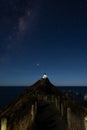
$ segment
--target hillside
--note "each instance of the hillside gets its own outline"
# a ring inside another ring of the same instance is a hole
[[[25,90],[10,104],[3,109],[0,113],[0,119],[6,119],[7,121],[7,130],[34,130],[41,130],[46,129],[55,130],[59,129],[60,130],[67,130],[67,119],[66,117],[67,107],[76,108],[76,103],[74,103],[70,97],[63,94],[50,82],[48,78],[41,79],[36,82],[36,83],[31,86],[30,86]],[[85,110],[84,108],[80,106],[78,109],[80,108],[81,112],[83,111],[83,114]],[[3,122],[1,125],[2,126]]]

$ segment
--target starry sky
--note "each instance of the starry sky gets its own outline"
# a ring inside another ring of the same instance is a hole
[[[0,87],[5,85],[10,86],[17,86],[21,85],[23,86],[30,85],[42,77],[43,73],[47,73],[48,77],[54,85],[77,86],[87,86],[87,0],[31,0],[0,0]]]

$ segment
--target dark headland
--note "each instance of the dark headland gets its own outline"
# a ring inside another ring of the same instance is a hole
[[[0,111],[0,116],[1,124],[0,122],[1,130],[47,130],[86,130],[87,124],[87,108],[83,106],[74,100],[73,100],[71,96],[65,94],[60,91],[51,83],[47,77],[43,77],[34,84],[31,86],[30,86],[25,90],[10,104]]]

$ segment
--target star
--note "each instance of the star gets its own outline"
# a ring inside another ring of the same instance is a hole
[[[39,65],[41,64],[37,63],[37,67],[41,66]]]

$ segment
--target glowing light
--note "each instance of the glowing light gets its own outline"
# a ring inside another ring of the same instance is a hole
[[[45,79],[47,78],[47,75],[45,73],[42,78]]]

